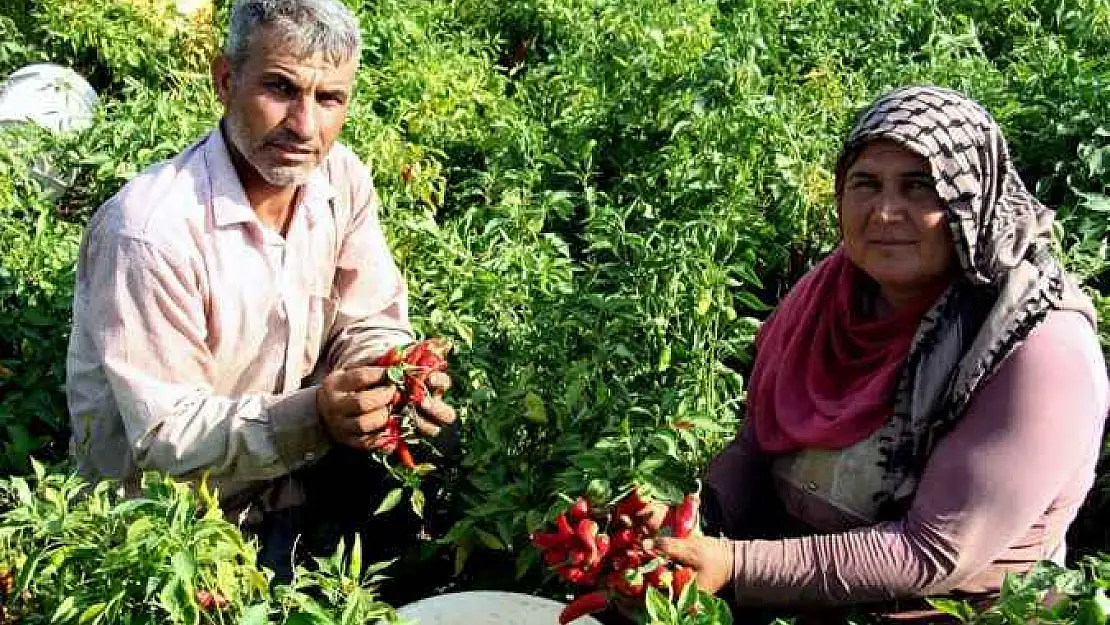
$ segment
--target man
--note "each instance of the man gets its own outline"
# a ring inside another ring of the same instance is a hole
[[[407,313],[407,289],[389,251],[378,220],[378,199],[368,170],[350,150],[336,142],[348,111],[362,42],[357,21],[339,0],[242,0],[233,7],[225,52],[213,62],[212,78],[225,112],[218,128],[174,158],[148,168],[103,205],[90,222],[79,255],[72,335],[67,362],[67,392],[73,432],[72,449],[81,470],[91,478],[117,478],[134,493],[140,471],[152,468],[193,480],[208,472],[226,512],[262,534],[266,564],[283,569],[299,527],[286,512],[302,507],[309,490],[297,475],[330,451],[363,459],[386,442],[382,436],[393,391],[380,368],[363,366],[388,348],[412,340]],[[421,432],[432,437],[455,420],[454,411],[441,400],[449,378],[438,373],[414,423]]]

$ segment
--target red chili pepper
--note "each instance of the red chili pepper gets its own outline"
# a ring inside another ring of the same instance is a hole
[[[671,572],[667,569],[665,565],[661,564],[659,566],[645,574],[645,582],[649,585],[659,589],[667,588],[671,586],[673,577]]]
[[[429,372],[436,371],[443,371],[447,369],[447,364],[445,360],[434,354],[430,353],[425,353],[419,360],[414,363],[418,366],[425,369]]]
[[[634,520],[639,514],[647,510],[651,500],[644,497],[638,489],[634,489],[617,504],[615,512],[618,517],[626,516]]]
[[[391,398],[390,405],[391,412],[396,411],[404,405],[405,399],[404,393],[399,389],[395,388],[394,391],[393,397]]]
[[[390,349],[375,360],[372,364],[379,367],[390,367],[400,364],[404,358],[404,349],[401,345]]]
[[[569,566],[560,567],[557,571],[564,580],[577,585],[590,586],[595,585],[597,580],[597,571],[587,571],[578,566],[569,565]]]
[[[675,522],[675,512],[676,508],[668,508],[661,523],[660,530],[663,530],[665,535],[673,535],[673,530]]]
[[[399,418],[395,416],[391,416],[388,420],[383,433],[380,438],[379,443],[380,447],[387,449],[398,444],[400,440],[400,422]]]
[[[649,498],[644,497],[638,488],[635,488],[626,498],[630,510],[634,515],[647,509],[651,502]]]
[[[693,533],[697,523],[698,503],[698,499],[693,494],[687,494],[682,502],[673,512],[671,521],[672,535],[678,538],[687,538]]]
[[[557,547],[543,553],[543,557],[546,564],[551,567],[555,567],[566,563],[567,556],[567,552],[565,548]]]
[[[227,607],[229,601],[220,593],[201,589],[196,591],[196,600],[202,612],[206,612],[222,610]]]
[[[400,464],[407,469],[414,469],[416,466],[412,455],[407,444],[404,440],[400,440],[397,444],[396,454],[397,454]]]
[[[599,559],[605,559],[611,548],[611,538],[606,534],[597,534],[595,542],[598,552]]]
[[[538,549],[542,551],[546,551],[557,547],[563,544],[564,540],[557,534],[553,533],[535,533],[531,538],[533,544]]]
[[[593,566],[597,564],[599,560],[598,548],[596,543],[596,539],[598,532],[598,524],[591,519],[586,518],[579,521],[575,529],[575,533],[581,542],[587,553],[587,561],[588,566]]]
[[[405,379],[406,388],[409,398],[411,404],[418,406],[423,403],[426,393],[426,387],[423,380],[419,377],[415,376],[410,376]]]
[[[196,590],[196,600],[202,612],[208,612],[212,610],[215,603],[213,594],[206,590]]]
[[[608,593],[599,590],[581,596],[576,599],[566,606],[560,615],[559,620],[560,625],[566,625],[582,616],[599,612],[605,609],[609,601]]]
[[[634,569],[624,571],[621,575],[621,585],[619,591],[626,596],[635,598],[643,596],[645,592],[644,579],[643,575]]]
[[[587,552],[576,548],[570,550],[569,554],[570,556],[570,562],[572,566],[581,566],[587,563],[588,556]]]
[[[584,519],[590,516],[590,506],[588,501],[583,497],[579,497],[572,505],[569,511],[571,518],[578,520]]]
[[[572,538],[575,534],[565,514],[560,514],[556,519],[557,530],[558,534],[562,540],[566,541]]]
[[[404,360],[406,363],[415,365],[419,363],[420,359],[424,357],[429,351],[430,344],[426,339],[409,346],[404,355]]]
[[[646,553],[641,549],[637,547],[627,547],[623,554],[622,554],[629,568],[638,567],[646,560]]]
[[[633,545],[636,539],[635,532],[630,528],[626,528],[619,531],[613,536],[611,545],[615,549],[621,549]]]
[[[673,573],[672,583],[673,599],[677,600],[686,586],[693,580],[695,573],[693,569],[685,566],[679,566]]]

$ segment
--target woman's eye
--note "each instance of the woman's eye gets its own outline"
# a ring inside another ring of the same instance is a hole
[[[936,190],[931,180],[913,180],[908,182],[907,187],[907,192],[914,195],[931,194]]]

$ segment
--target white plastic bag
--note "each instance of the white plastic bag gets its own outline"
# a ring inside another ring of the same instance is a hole
[[[69,68],[54,64],[45,63],[25,66],[12,74],[0,85],[0,123],[23,122],[30,121],[56,132],[80,131],[90,126],[99,101],[97,93],[81,75]]]
[[[417,621],[421,625],[556,625],[560,614],[565,604],[549,599],[518,593],[495,591],[471,591],[438,595],[409,604],[398,609],[399,616]],[[588,616],[575,620],[573,625],[600,625],[600,621]]]

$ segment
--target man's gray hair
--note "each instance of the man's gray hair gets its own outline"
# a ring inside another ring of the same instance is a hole
[[[360,55],[362,40],[359,24],[349,9],[339,0],[238,0],[232,8],[228,35],[223,51],[233,68],[241,67],[249,53],[254,37],[261,31],[265,30],[296,56],[312,56],[320,52],[334,63],[343,63]]]

